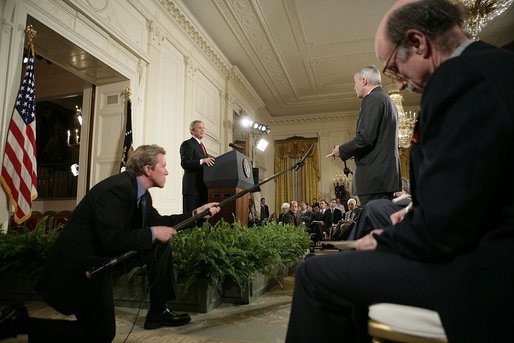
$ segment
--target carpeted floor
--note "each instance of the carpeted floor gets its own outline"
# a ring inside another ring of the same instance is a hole
[[[294,281],[294,277],[286,277],[282,283],[283,288],[277,286],[260,297],[252,299],[251,303],[247,305],[237,305],[223,304],[208,313],[191,313],[192,322],[182,327],[170,327],[153,330],[144,330],[143,326],[146,310],[142,309],[138,312],[138,308],[116,307],[116,316],[117,334],[114,342],[120,343],[125,342],[136,342],[155,343],[159,342],[194,343],[276,343],[284,341],[290,311],[290,307]],[[30,316],[48,318],[62,318],[62,316],[41,302],[28,302]],[[16,343],[27,342],[27,336],[19,336],[15,339],[4,340],[7,343]]]

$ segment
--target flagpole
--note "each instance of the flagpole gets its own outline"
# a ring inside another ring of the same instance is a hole
[[[131,111],[132,113],[131,105],[131,101],[130,97],[132,93],[130,87],[128,87],[120,93],[127,99],[126,120],[125,134],[124,138],[124,142],[121,161],[120,166],[120,172],[125,171],[127,162],[131,155],[133,150],[133,141]]]
[[[18,225],[27,220],[32,215],[32,202],[38,197],[37,188],[38,184],[37,175],[36,142],[36,94],[34,61],[35,53],[32,41],[37,33],[30,24],[25,30],[27,37],[28,53],[24,76],[19,88],[8,128],[0,177],[0,181],[14,209],[13,219]]]

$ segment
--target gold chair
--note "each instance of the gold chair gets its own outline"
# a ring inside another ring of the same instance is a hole
[[[392,342],[411,343],[447,343],[447,339],[438,314],[437,312],[421,308],[396,304],[383,303],[370,306],[369,313],[368,331],[374,343]]]

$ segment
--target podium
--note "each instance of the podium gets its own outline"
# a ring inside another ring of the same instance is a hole
[[[247,156],[235,150],[232,150],[217,157],[213,166],[204,169],[204,182],[208,189],[208,202],[220,202],[242,191],[250,188],[254,186],[253,172],[250,160]],[[249,203],[249,194],[247,193],[234,201],[228,203],[221,208],[220,212],[209,220],[212,225],[222,218],[227,222],[233,223],[235,218],[245,225],[248,225]]]

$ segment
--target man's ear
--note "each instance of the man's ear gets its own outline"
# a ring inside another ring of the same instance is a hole
[[[149,165],[145,165],[144,168],[144,172],[146,176],[150,176],[150,171],[152,170],[150,166]]]
[[[429,51],[429,45],[427,39],[427,37],[419,31],[417,30],[408,30],[406,33],[406,41],[409,46],[412,47],[414,53],[426,57]]]

